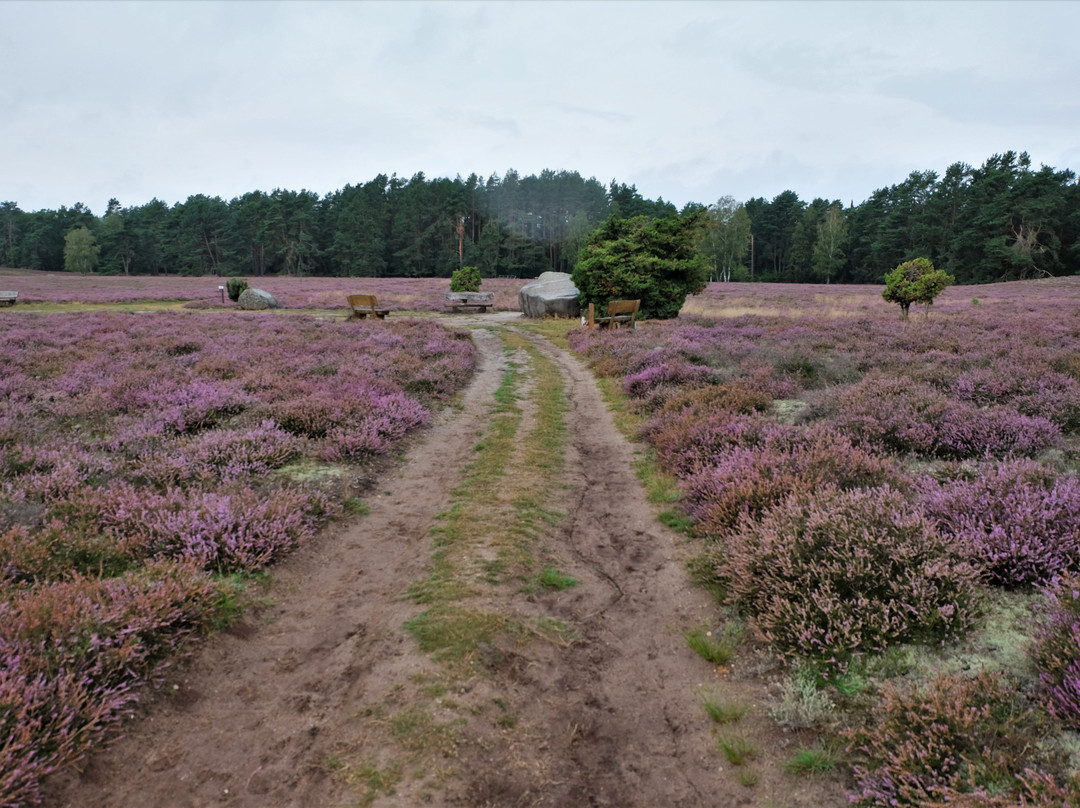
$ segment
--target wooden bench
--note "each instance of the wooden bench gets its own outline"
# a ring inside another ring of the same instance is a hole
[[[380,308],[377,303],[376,296],[372,295],[359,294],[347,295],[349,305],[352,311],[350,319],[365,319],[370,316],[376,319],[385,319],[386,315],[391,312],[389,308]]]
[[[0,306],[10,306],[14,305],[18,296],[18,291],[0,291]]]
[[[451,292],[446,295],[446,301],[452,308],[454,312],[458,312],[462,308],[473,308],[477,309],[481,312],[486,312],[488,308],[492,306],[494,294],[493,292]]]
[[[608,315],[604,317],[596,317],[593,303],[589,304],[586,324],[590,328],[611,328],[616,329],[622,327],[636,328],[636,317],[640,307],[640,300],[617,300],[609,302],[607,307]]]

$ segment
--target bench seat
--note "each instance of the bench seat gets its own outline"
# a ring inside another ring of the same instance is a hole
[[[367,319],[369,316],[375,319],[384,319],[391,309],[378,306],[376,296],[372,295],[356,294],[353,295],[348,295],[348,302],[352,312],[350,319]]]
[[[640,307],[640,300],[617,300],[608,302],[608,316],[595,317],[595,305],[591,302],[588,307],[588,314],[584,324],[589,328],[613,328],[628,327],[636,329],[637,325],[636,317]]]

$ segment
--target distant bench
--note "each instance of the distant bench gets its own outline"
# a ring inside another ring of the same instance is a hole
[[[384,319],[391,310],[387,308],[378,307],[376,296],[372,295],[359,294],[347,295],[349,305],[352,311],[351,318],[360,319],[365,319],[370,316],[376,319]]]
[[[18,296],[18,291],[0,291],[0,306],[10,306],[14,305]]]
[[[462,308],[473,308],[477,309],[481,312],[486,312],[488,308],[492,306],[494,294],[493,292],[451,292],[445,295],[447,303],[451,305],[454,312],[458,312]]]
[[[636,328],[636,319],[640,306],[640,300],[614,300],[609,302],[607,307],[608,315],[603,317],[596,317],[594,303],[589,303],[586,324],[589,328],[616,328],[625,327]]]

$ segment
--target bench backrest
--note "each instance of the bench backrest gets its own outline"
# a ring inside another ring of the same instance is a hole
[[[363,294],[348,295],[348,302],[351,308],[355,310],[357,309],[370,310],[374,311],[377,306],[376,296]]]
[[[640,305],[640,300],[616,300],[608,302],[608,315],[613,316],[627,314],[635,315],[639,311]]]

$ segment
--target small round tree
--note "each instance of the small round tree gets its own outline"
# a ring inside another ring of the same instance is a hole
[[[451,292],[479,292],[481,287],[482,280],[479,269],[474,266],[466,266],[452,272],[450,287]]]
[[[705,288],[709,270],[708,262],[697,251],[697,238],[702,217],[700,213],[654,219],[642,215],[628,220],[613,216],[589,236],[571,276],[580,294],[579,301],[584,306],[593,303],[601,307],[613,300],[639,299],[641,317],[665,319],[677,316],[688,294],[697,294]]]
[[[231,301],[236,302],[243,291],[250,287],[245,279],[237,277],[229,277],[226,282],[226,291]]]
[[[885,301],[898,303],[901,307],[903,319],[907,319],[911,303],[924,303],[928,307],[941,292],[956,280],[942,270],[935,269],[930,259],[920,257],[902,263],[885,275],[886,288],[882,295]]]

